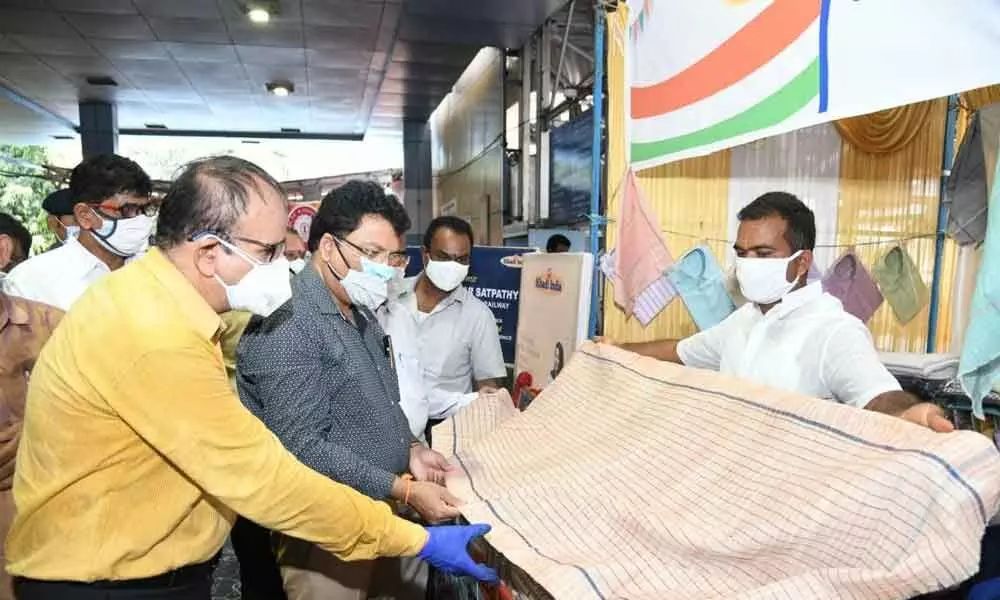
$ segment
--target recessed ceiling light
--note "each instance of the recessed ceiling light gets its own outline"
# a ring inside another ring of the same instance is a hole
[[[291,82],[283,81],[276,81],[266,83],[266,88],[269,93],[275,96],[282,97],[286,97],[294,93],[294,86]]]
[[[270,13],[267,9],[259,7],[252,7],[247,11],[247,15],[250,21],[256,24],[267,24],[270,19]]]
[[[86,79],[86,83],[90,85],[97,86],[118,86],[117,82],[112,78],[108,76],[87,76]]]

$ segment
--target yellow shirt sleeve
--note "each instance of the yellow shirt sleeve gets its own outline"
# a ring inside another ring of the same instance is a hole
[[[216,498],[231,509],[264,526],[316,544],[344,560],[363,560],[383,556],[415,556],[428,539],[424,528],[393,516],[388,505],[372,500],[350,488],[321,476],[298,462],[271,432],[240,403],[227,381],[219,356],[202,347],[175,347],[147,352],[119,379],[117,393],[106,395],[115,411],[133,430],[209,495]]]

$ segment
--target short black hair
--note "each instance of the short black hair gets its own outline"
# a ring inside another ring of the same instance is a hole
[[[565,235],[559,234],[554,234],[547,239],[546,251],[550,253],[555,252],[559,246],[564,246],[567,248],[571,248],[571,241]]]
[[[26,258],[30,253],[32,242],[32,236],[26,227],[19,221],[12,216],[6,213],[0,212],[0,235],[6,235],[12,237],[18,244]]]
[[[410,229],[411,221],[404,207],[395,197],[387,195],[377,182],[363,180],[352,180],[329,192],[322,200],[320,207],[312,221],[309,234],[308,249],[312,252],[316,251],[323,236],[328,233],[338,238],[344,238],[358,229],[364,217],[370,215],[382,217],[391,224],[397,236],[402,236]]]
[[[189,163],[171,185],[163,199],[159,213],[154,244],[162,249],[169,249],[190,240],[195,235],[202,232],[213,232],[219,234],[229,234],[247,211],[251,191],[263,192],[267,188],[273,189],[287,204],[286,197],[280,184],[262,168],[248,161],[232,156],[217,156],[197,160]]]
[[[135,162],[127,158],[114,154],[103,154],[86,159],[73,169],[70,180],[70,188],[74,202],[79,203],[96,204],[121,193],[133,194],[139,196],[149,196],[152,192],[152,181],[146,172]]]
[[[430,250],[433,239],[439,229],[446,228],[458,234],[467,236],[470,242],[470,246],[474,246],[474,235],[471,225],[465,220],[455,216],[440,216],[431,221],[425,233],[423,240],[423,244],[424,248]]]
[[[815,250],[816,234],[815,217],[813,211],[794,195],[790,193],[778,191],[773,191],[763,194],[738,212],[738,221],[755,221],[775,216],[781,217],[787,224],[785,238],[792,251]]]

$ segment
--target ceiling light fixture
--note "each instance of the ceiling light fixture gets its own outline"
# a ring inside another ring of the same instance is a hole
[[[247,15],[249,19],[252,23],[261,25],[269,23],[271,15],[267,9],[262,7],[252,7],[254,6],[248,8]]]
[[[294,93],[294,86],[291,82],[283,81],[276,81],[274,82],[267,82],[266,87],[267,91],[271,94],[278,97],[286,97]]]

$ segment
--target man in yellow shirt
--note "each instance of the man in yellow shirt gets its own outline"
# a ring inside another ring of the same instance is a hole
[[[210,600],[212,565],[238,513],[269,528],[312,542],[345,560],[417,555],[448,571],[493,581],[496,574],[469,559],[466,544],[488,530],[488,526],[423,528],[392,516],[389,508],[314,472],[294,459],[264,425],[245,410],[229,384],[219,343],[222,326],[219,314],[232,309],[268,314],[289,297],[288,264],[282,255],[287,206],[279,185],[260,168],[236,158],[220,157],[192,163],[174,183],[163,202],[157,225],[157,250],[92,285],[65,316],[41,354],[32,374],[14,484],[18,513],[8,538],[7,559],[19,600],[119,600],[155,597],[166,600]]]

